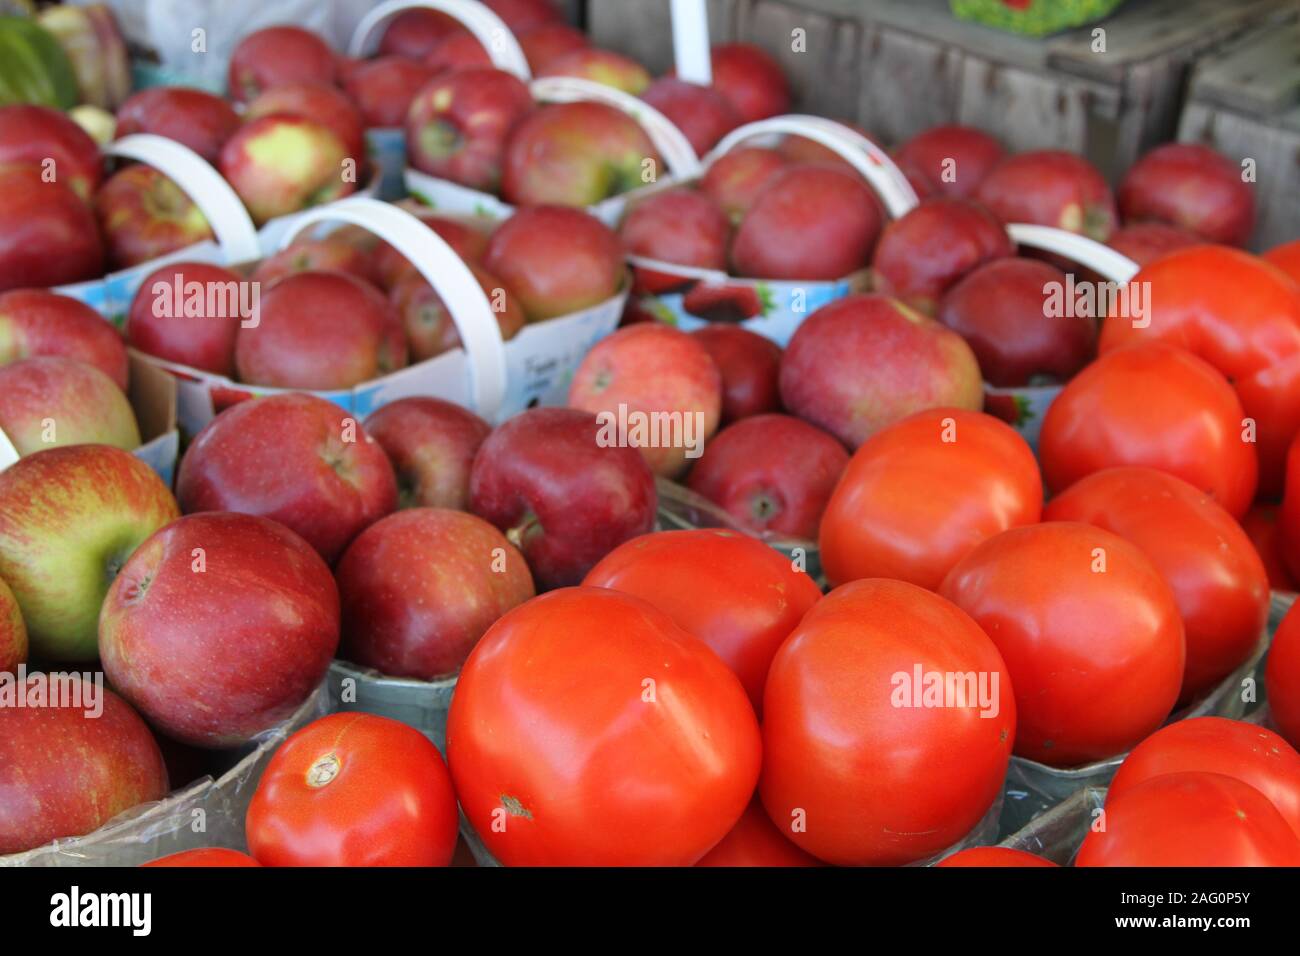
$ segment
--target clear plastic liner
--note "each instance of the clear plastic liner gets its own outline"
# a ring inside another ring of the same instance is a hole
[[[1096,811],[1102,808],[1106,794],[1106,788],[1087,787],[1078,791],[1000,842],[999,846],[1036,854],[1062,866],[1070,865],[1096,817]]]
[[[137,866],[160,857],[190,849],[213,847],[246,850],[244,823],[247,807],[273,751],[292,733],[329,712],[329,695],[322,683],[287,721],[258,735],[252,742],[231,754],[232,765],[216,779],[204,777],[158,801],[139,805],[119,815],[102,827],[85,836],[61,839],[22,853],[0,856],[0,866],[80,867],[85,866]]]

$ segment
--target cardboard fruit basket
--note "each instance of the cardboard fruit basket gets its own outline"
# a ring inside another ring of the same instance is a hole
[[[435,396],[466,406],[491,422],[499,421],[533,405],[562,402],[573,371],[591,346],[617,326],[626,296],[627,279],[618,294],[583,311],[527,325],[508,342],[503,341],[491,304],[470,271],[450,247],[415,217],[395,206],[365,197],[352,197],[296,215],[286,226],[273,246],[264,248],[268,254],[288,246],[305,231],[354,225],[372,232],[405,255],[447,304],[463,346],[350,388],[310,391],[360,416],[406,396]],[[305,391],[252,384],[148,356],[147,361],[173,374],[178,382],[178,417],[183,433],[193,435],[225,407],[242,400],[281,393]]]
[[[628,256],[637,272],[654,274],[654,287],[663,291],[640,293],[639,304],[657,319],[689,331],[705,326],[721,301],[729,317],[741,316],[739,324],[784,346],[804,319],[821,306],[869,288],[869,270],[865,268],[834,280],[780,280],[739,278],[718,271],[689,267],[640,256]],[[868,139],[841,124],[818,117],[795,114],[744,124],[726,135],[703,160],[696,175],[675,178],[660,188],[688,183],[698,178],[723,155],[746,142],[769,140],[782,135],[795,135],[810,139],[834,151],[864,177],[881,200],[890,218],[899,218],[917,205],[917,197],[909,182],[887,154]]]

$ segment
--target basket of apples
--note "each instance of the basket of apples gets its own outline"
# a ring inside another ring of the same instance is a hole
[[[124,326],[128,343],[179,379],[181,429],[192,436],[228,405],[254,397],[305,390],[358,414],[367,414],[396,399],[412,395],[437,396],[467,406],[491,421],[563,393],[569,375],[587,349],[617,325],[629,285],[617,238],[607,227],[580,210],[546,207],[528,209],[501,224],[431,215],[359,196],[302,213],[266,259],[224,267],[200,261],[174,261],[141,279]]]

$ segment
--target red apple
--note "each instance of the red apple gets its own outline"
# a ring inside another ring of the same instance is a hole
[[[474,68],[494,68],[495,65],[489,52],[473,34],[465,33],[448,37],[441,41],[424,57],[419,61],[421,65],[435,75],[450,71]]]
[[[276,87],[267,91],[248,104],[242,115],[245,123],[277,114],[286,114],[313,121],[329,129],[343,146],[347,156],[353,158],[359,166],[366,157],[365,134],[365,122],[358,106],[336,87],[317,83],[295,83]]]
[[[643,323],[622,328],[597,343],[587,354],[573,375],[568,394],[568,405],[595,413],[604,420],[629,423],[626,441],[637,447],[654,473],[672,478],[684,471],[690,459],[699,458],[705,443],[718,428],[722,399],[722,378],[706,348],[684,332],[660,323]],[[645,440],[638,440],[635,418],[642,418],[652,425],[660,415],[675,417],[676,424],[646,432]]]
[[[1014,255],[1015,248],[1004,227],[992,213],[974,201],[940,196],[924,201],[900,218],[888,224],[882,233],[872,264],[876,290],[903,300],[913,307],[930,314],[934,313],[944,292],[968,273],[985,262]]]
[[[653,193],[630,207],[619,228],[620,238],[629,253],[675,264],[725,272],[727,265],[727,251],[731,228],[728,219],[716,202],[705,194],[689,188],[681,187]],[[655,292],[682,285],[681,277],[638,268],[636,272],[638,287],[644,291]]]
[[[97,654],[97,621],[106,592],[116,573],[141,541],[178,516],[177,502],[152,468],[126,451],[95,443],[49,448],[26,456],[0,474],[0,574],[18,601],[27,629],[33,659],[59,661],[95,660]]]
[[[150,356],[226,376],[233,375],[235,340],[242,321],[253,321],[250,293],[245,279],[228,269],[204,262],[174,262],[160,267],[143,280],[133,300],[125,322],[124,333],[131,346]]]
[[[850,456],[838,439],[811,424],[784,414],[761,414],[726,427],[706,446],[704,454],[689,473],[689,488],[720,506],[742,527],[756,534],[767,533],[816,540],[822,514]]]
[[[488,424],[472,412],[452,403],[431,397],[409,397],[387,404],[370,415],[365,422],[365,430],[382,448],[392,464],[397,480],[400,507],[449,508],[466,511],[468,504],[470,469],[475,455],[491,430]]]
[[[952,124],[932,127],[914,136],[898,147],[895,158],[898,162],[914,165],[942,195],[959,198],[971,198],[988,174],[1006,155],[1006,151],[996,138],[980,129],[962,125]]]
[[[68,689],[55,704],[0,708],[0,793],[4,793],[4,812],[0,814],[0,855],[33,849],[57,839],[81,836],[100,828],[112,818],[140,804],[162,799],[168,792],[167,774],[157,742],[144,722],[115,692],[75,674],[57,676],[58,685]],[[43,687],[52,689],[55,680],[43,673],[31,675],[14,689],[29,698]]]
[[[15,673],[18,665],[27,662],[28,644],[26,630],[18,603],[11,590],[0,579],[0,674]]]
[[[388,56],[362,63],[350,73],[344,89],[357,105],[367,128],[388,128],[403,126],[411,102],[419,90],[434,77],[434,71],[423,64],[398,56]]]
[[[872,189],[858,176],[834,167],[796,164],[780,172],[765,185],[738,226],[730,251],[734,274],[757,278],[804,280],[828,280],[842,278],[866,266],[881,229],[883,215]]]
[[[982,377],[974,354],[962,338],[942,324],[885,295],[859,294],[840,299],[817,310],[797,329],[786,348],[779,371],[782,402],[791,413],[831,432],[853,450],[877,431],[915,412],[939,406],[981,410],[983,399]]]
[[[633,95],[640,95],[650,86],[651,76],[643,66],[630,58],[608,50],[589,47],[583,47],[552,60],[538,75],[548,77],[554,76],[575,77],[606,85]]]
[[[723,323],[714,323],[689,334],[707,350],[721,374],[723,390],[721,424],[727,424],[740,419],[781,409],[778,380],[782,349],[770,339],[741,327]]]
[[[715,199],[733,222],[739,222],[754,204],[757,197],[770,181],[789,165],[783,154],[777,150],[763,147],[741,147],[729,151],[708,167],[700,181],[700,190]]]
[[[475,224],[434,214],[427,207],[417,208],[405,207],[447,243],[462,260],[471,265],[479,264],[486,249],[488,238],[487,232]],[[392,290],[400,280],[408,274],[417,271],[404,256],[386,242],[378,241],[375,246],[372,255],[372,261],[379,284],[387,290]]]
[[[1243,170],[1226,157],[1207,146],[1196,143],[1169,143],[1150,150],[1129,169],[1119,187],[1118,198],[1120,212],[1126,223],[1153,221],[1177,226],[1197,234],[1210,242],[1239,246],[1247,244],[1255,225],[1255,202],[1252,188],[1244,179]]]
[[[49,447],[93,443],[133,450],[141,445],[141,437],[133,410],[125,394],[108,376],[93,366],[69,358],[47,356],[26,359],[0,367],[0,428],[8,437],[21,455],[28,455]]]
[[[614,106],[592,101],[543,104],[521,120],[509,137],[504,154],[501,193],[507,201],[517,205],[553,204],[582,207],[592,205],[610,197],[633,190],[655,180],[662,169],[662,160],[648,136],[634,119]]]
[[[161,529],[141,545],[123,567],[106,597],[100,624],[100,647],[104,670],[114,687],[164,734],[185,744],[211,748],[237,747],[288,718],[322,681],[339,641],[339,596],[328,567],[303,539],[275,521],[246,514],[210,513],[185,516]]]
[[[561,14],[552,0],[483,0],[484,4],[503,20],[509,30],[516,35],[535,28],[562,20]]]
[[[407,152],[411,164],[419,170],[472,188],[495,192],[500,184],[507,137],[522,117],[533,109],[533,100],[527,86],[515,76],[502,70],[481,67],[457,71],[436,78],[424,86],[412,100],[406,119]]]
[[[388,23],[379,41],[378,52],[380,56],[399,56],[414,60],[420,60],[440,41],[450,36],[469,32],[467,28],[451,15],[438,10],[422,8],[413,8],[401,12]]]
[[[578,312],[612,298],[618,293],[624,278],[623,251],[617,235],[597,219],[579,210],[556,206],[540,206],[521,209],[497,227],[489,240],[482,264],[517,296],[531,322]]]
[[[87,305],[73,298],[44,290],[20,289],[0,294],[0,365],[33,356],[50,355],[75,359],[94,366],[111,378],[119,388],[125,391],[128,384],[129,358],[121,338],[112,325]]]
[[[1085,159],[1075,154],[1058,150],[1037,150],[1013,155],[1005,159],[987,174],[976,190],[975,197],[1005,223],[1026,223],[1050,226],[1081,234],[1100,242],[1106,242],[1117,224],[1116,204],[1109,185],[1099,171]]]
[[[570,52],[587,47],[590,42],[586,34],[576,28],[561,22],[548,22],[515,35],[532,72],[537,75],[552,61]]]
[[[342,608],[342,658],[391,676],[431,680],[457,672],[485,631],[510,609],[535,596],[531,575],[522,555],[497,528],[477,516],[454,510],[420,507],[390,515],[363,531],[342,556],[336,572]]]
[[[105,240],[110,264],[117,268],[126,268],[156,259],[214,237],[206,218],[193,199],[170,179],[154,168],[143,164],[132,164],[113,174],[104,184],[95,198],[95,209]]]
[[[24,287],[53,286],[93,279],[103,275],[104,254],[92,207],[60,181],[46,182],[39,166],[12,165],[0,167],[0,292]]]
[[[336,77],[336,62],[334,53],[323,39],[310,31],[299,27],[283,25],[261,29],[245,36],[234,49],[228,69],[229,94],[237,102],[249,102],[268,89],[296,83],[313,83],[334,84]]]
[[[730,43],[714,46],[711,53],[713,86],[731,102],[746,123],[790,112],[791,99],[789,84],[779,63],[762,48],[747,43]]]
[[[140,90],[130,96],[117,111],[116,138],[139,133],[159,135],[172,139],[190,148],[211,164],[216,165],[224,142],[240,127],[240,117],[224,99],[202,90],[179,87],[154,87]]]
[[[252,280],[268,284],[282,277],[306,271],[342,272],[372,283],[376,282],[377,276],[371,254],[339,235],[333,234],[317,238],[302,238],[262,261],[253,272]]]
[[[1065,383],[1096,354],[1097,319],[1077,312],[1071,303],[1066,274],[1048,263],[1029,259],[1006,258],[990,261],[973,270],[948,291],[941,302],[937,318],[970,344],[986,382],[997,387],[1025,386],[1044,379]]]
[[[1204,240],[1195,234],[1179,227],[1157,222],[1138,222],[1118,228],[1111,236],[1107,243],[1110,247],[1131,259],[1140,267],[1148,264],[1170,252],[1183,248],[1203,244]]]
[[[232,511],[271,518],[296,531],[331,564],[357,533],[397,507],[397,488],[392,468],[383,452],[349,412],[329,401],[306,394],[289,393],[239,403],[222,412],[201,430],[181,460],[176,489],[183,512]]]
[[[600,443],[601,427],[595,415],[570,408],[535,408],[514,417],[493,431],[475,456],[470,479],[470,510],[498,527],[525,556],[539,590],[576,585],[601,558],[618,545],[653,528],[658,504],[653,475],[636,449]]]
[[[729,100],[712,87],[704,87],[672,77],[662,77],[653,81],[641,95],[642,99],[665,116],[681,130],[697,155],[703,156],[727,133],[742,124],[741,116]]]
[[[50,107],[20,104],[0,107],[0,167],[17,164],[34,166],[48,178],[68,186],[80,199],[89,201],[103,179],[103,160],[97,144],[82,128],[64,113]]]
[[[399,321],[382,294],[370,284],[344,273],[308,271],[288,275],[262,290],[259,324],[239,329],[234,355],[240,381],[263,386],[318,390],[349,388],[405,365],[406,355],[392,353],[390,328]]]
[[[462,345],[458,330],[442,299],[422,275],[412,270],[401,278],[390,292],[389,301],[404,330],[412,362],[424,361]],[[492,306],[502,338],[507,341],[513,338],[526,323],[526,317],[521,306],[499,279],[480,267],[471,265],[471,270]]]
[[[315,121],[284,113],[273,113],[245,124],[223,147],[220,164],[221,173],[232,185],[256,223],[261,224],[272,218],[298,211],[306,207],[339,199],[356,191],[356,168],[352,163],[353,156],[330,128]]]

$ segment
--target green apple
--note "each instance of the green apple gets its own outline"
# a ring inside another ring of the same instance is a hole
[[[97,656],[98,616],[109,585],[135,548],[155,531],[180,516],[178,506],[170,491],[147,465],[129,453],[106,445],[76,445],[46,449],[25,457],[0,474],[0,575],[14,594],[26,623],[32,657],[56,661],[94,660]]]

